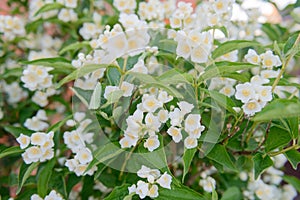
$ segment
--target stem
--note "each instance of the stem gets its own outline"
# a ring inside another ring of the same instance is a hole
[[[140,142],[139,141],[136,145],[136,146],[133,147],[125,159],[123,164],[121,168],[121,172],[119,176],[119,180],[121,180],[121,176],[122,177],[127,163],[133,152],[136,148]]]
[[[274,92],[275,88],[279,82],[279,81],[283,74],[286,68],[286,67],[289,63],[291,59],[294,55],[295,54],[290,54],[284,61],[281,69],[280,72],[274,82],[272,86],[272,92]],[[300,41],[300,34],[299,34],[292,48],[292,49],[296,47]]]
[[[299,145],[295,145],[288,147],[279,151],[274,152],[270,152],[269,155],[271,157],[273,157],[281,154],[286,152],[290,150],[294,150],[292,149],[298,150],[300,147]]]
[[[270,130],[270,126],[271,128],[272,121],[269,121],[268,125],[266,129],[266,133],[264,139],[263,140],[253,152],[254,153],[256,153],[265,143],[268,137]]]

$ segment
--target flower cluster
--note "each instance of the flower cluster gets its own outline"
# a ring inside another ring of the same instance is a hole
[[[240,172],[240,178],[244,181],[248,181],[247,189],[243,193],[244,197],[249,200],[255,199],[255,196],[262,200],[272,199],[277,200],[285,199],[286,200],[292,200],[297,196],[297,192],[294,187],[289,184],[284,184],[281,189],[279,186],[282,182],[284,173],[279,169],[283,167],[287,160],[282,154],[273,158],[275,163],[274,167],[270,167],[266,169],[266,170],[259,179],[255,180],[253,178],[253,174],[250,172],[248,176],[245,172]]]
[[[8,15],[0,15],[0,33],[2,33],[5,40],[9,40],[9,41],[14,39],[17,37],[23,36],[26,34],[25,29],[25,23],[22,18],[10,16]]]
[[[89,144],[93,141],[93,138],[94,134],[92,133],[85,132],[85,129],[90,125],[92,121],[89,119],[83,119],[85,118],[85,114],[81,112],[76,112],[74,115],[74,120],[72,119],[67,121],[67,125],[72,127],[76,126],[78,127],[74,130],[70,132],[69,131],[65,132],[63,136],[64,138],[64,142],[71,151],[75,154],[74,158],[66,160],[65,166],[71,171],[76,172],[74,173],[78,176],[91,175],[97,170],[96,166],[87,171],[86,170],[88,166],[93,159],[93,156],[91,151],[86,145],[86,143]]]
[[[140,170],[138,170],[137,175],[142,178],[146,178],[147,182],[140,180],[135,184],[134,184],[128,188],[129,192],[129,194],[135,194],[139,195],[140,198],[143,199],[148,196],[151,198],[155,198],[159,196],[158,188],[157,184],[164,188],[171,189],[172,176],[165,172],[165,173],[161,175],[160,171],[157,169],[151,169],[143,165],[142,166]]]
[[[49,194],[44,197],[46,198],[42,198],[37,194],[33,194],[30,199],[31,200],[63,200],[63,197],[58,193],[54,190],[52,190]]]
[[[49,126],[47,122],[48,118],[46,115],[46,114],[45,110],[39,110],[35,116],[31,118],[26,119],[24,126],[31,130],[36,131],[41,131],[47,129]]]
[[[35,162],[44,162],[53,158],[54,156],[54,149],[53,151],[54,143],[53,139],[54,133],[54,132],[45,133],[43,132],[34,132],[30,137],[26,135],[22,134],[17,138],[18,143],[20,144],[20,148],[22,149],[26,149],[24,153],[23,152],[22,157],[25,163],[28,164]],[[28,146],[31,145],[30,147]]]
[[[236,99],[241,100],[244,104],[242,107],[245,114],[251,116],[258,112],[262,110],[262,109],[267,103],[268,102],[272,100],[272,87],[270,86],[265,86],[255,83],[251,82],[247,82],[245,83],[236,85],[236,93],[235,95]]]

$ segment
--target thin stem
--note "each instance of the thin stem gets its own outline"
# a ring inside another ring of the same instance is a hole
[[[281,69],[280,72],[274,82],[272,86],[272,92],[274,92],[275,88],[279,82],[279,81],[283,74],[286,68],[286,66],[287,66],[294,55],[295,54],[290,54],[284,61]],[[296,47],[300,41],[300,34],[299,34],[292,48],[292,49]]]
[[[295,146],[291,146],[281,150],[280,151],[272,152],[269,153],[269,156],[272,157],[279,155],[286,152],[290,150],[294,150],[292,149],[298,150],[300,147],[299,145],[293,145]]]

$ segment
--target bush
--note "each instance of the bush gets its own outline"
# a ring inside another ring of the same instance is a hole
[[[295,176],[287,175],[284,166],[287,160],[296,171],[300,161],[299,126],[300,105],[299,98],[299,40],[299,2],[284,6],[280,3],[259,2],[252,8],[248,5],[251,1],[222,0],[187,3],[183,2],[151,0],[147,1],[123,0],[106,1],[82,0],[39,0],[23,1],[9,0],[10,15],[0,15],[1,68],[0,135],[1,180],[0,199],[128,199],[230,199],[294,199],[300,191],[300,181]],[[272,9],[273,16],[266,15],[260,7]]]

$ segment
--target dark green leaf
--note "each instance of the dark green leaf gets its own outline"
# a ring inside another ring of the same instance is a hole
[[[300,152],[299,152],[296,150],[290,150],[285,153],[285,154],[290,163],[295,170],[297,170],[297,167],[300,162]]]
[[[240,192],[239,188],[235,187],[231,187],[227,189],[224,193],[221,199],[222,200],[234,200],[232,199],[238,200],[243,198],[241,191]]]
[[[40,163],[36,162],[29,165],[27,165],[24,163],[22,164],[20,170],[18,180],[18,188],[16,193],[19,194],[26,180],[28,179],[32,172],[39,164]]]
[[[155,199],[160,200],[168,200],[172,199],[189,200],[204,200],[206,199],[202,195],[191,189],[187,187],[183,186],[180,187],[171,185],[172,190],[167,189],[165,188],[161,188],[160,186],[158,193],[159,191],[159,196]]]
[[[125,196],[127,196],[129,192],[127,188],[131,186],[128,184],[123,184],[125,185],[115,187],[111,193],[106,197],[105,196],[104,200],[123,200]]]
[[[24,151],[22,148],[21,150],[19,146],[13,146],[8,148],[7,148],[1,151],[0,152],[0,159],[4,157],[13,155],[18,154],[20,154],[24,152]]]
[[[32,131],[31,131],[22,127],[18,127],[7,125],[5,126],[4,127],[5,131],[6,131],[11,134],[16,138],[18,138],[22,132],[25,135],[30,135],[30,134],[34,132]]]
[[[267,152],[268,152],[286,145],[290,142],[291,138],[289,133],[287,130],[276,127],[271,127],[269,131],[269,135],[266,141],[265,146]]]
[[[241,70],[245,70],[257,67],[259,66],[248,63],[243,63],[233,62],[223,61],[221,62],[217,62],[213,65],[210,66],[205,69],[204,73],[200,76],[199,80],[202,81],[208,80],[215,77],[221,77],[227,74],[228,75],[229,73],[236,72]]]
[[[39,15],[38,14],[53,10],[57,10],[58,9],[63,8],[63,5],[59,3],[48,3],[46,4],[39,9],[34,15],[35,16]]]
[[[65,54],[64,53],[69,51],[76,50],[76,51],[85,47],[90,47],[89,41],[83,41],[81,42],[76,42],[69,45],[65,47],[59,51],[59,55]]]
[[[254,171],[255,179],[257,179],[262,172],[269,167],[273,165],[273,161],[271,159],[268,155],[264,155],[260,153],[258,153],[253,157],[254,167]]]
[[[294,139],[298,138],[299,134],[299,117],[295,117],[293,118],[289,118],[288,121],[289,128],[291,135],[292,138]]]
[[[208,153],[207,157],[210,159],[211,159],[229,169],[235,171],[237,170],[227,152],[224,146],[219,144],[216,144],[212,150]]]
[[[215,59],[225,54],[235,50],[244,48],[249,47],[251,47],[260,46],[261,44],[257,42],[244,40],[236,40],[232,41],[229,41],[222,44],[216,49],[212,52],[212,58]]]
[[[42,167],[38,175],[37,186],[38,195],[42,197],[45,197],[47,195],[48,191],[48,183],[52,174],[53,169],[55,165],[55,159],[51,159],[53,160],[48,161],[46,165]]]
[[[182,182],[184,182],[184,179],[186,175],[187,174],[192,161],[197,150],[197,148],[193,148],[195,149],[185,149],[183,157],[184,169],[183,173]]]
[[[298,178],[291,176],[289,176],[285,175],[284,177],[283,175],[283,180],[292,185],[298,192],[299,194],[300,192],[300,180]]]
[[[274,119],[281,119],[285,118],[296,117],[300,116],[300,102],[298,101],[291,100],[285,99],[276,99],[270,103],[265,107],[264,107],[262,111],[257,114],[256,115],[252,120],[255,121],[268,121]]]
[[[293,35],[289,38],[285,44],[284,49],[284,54],[287,54],[293,47],[297,39],[298,35],[299,34],[295,34]]]

